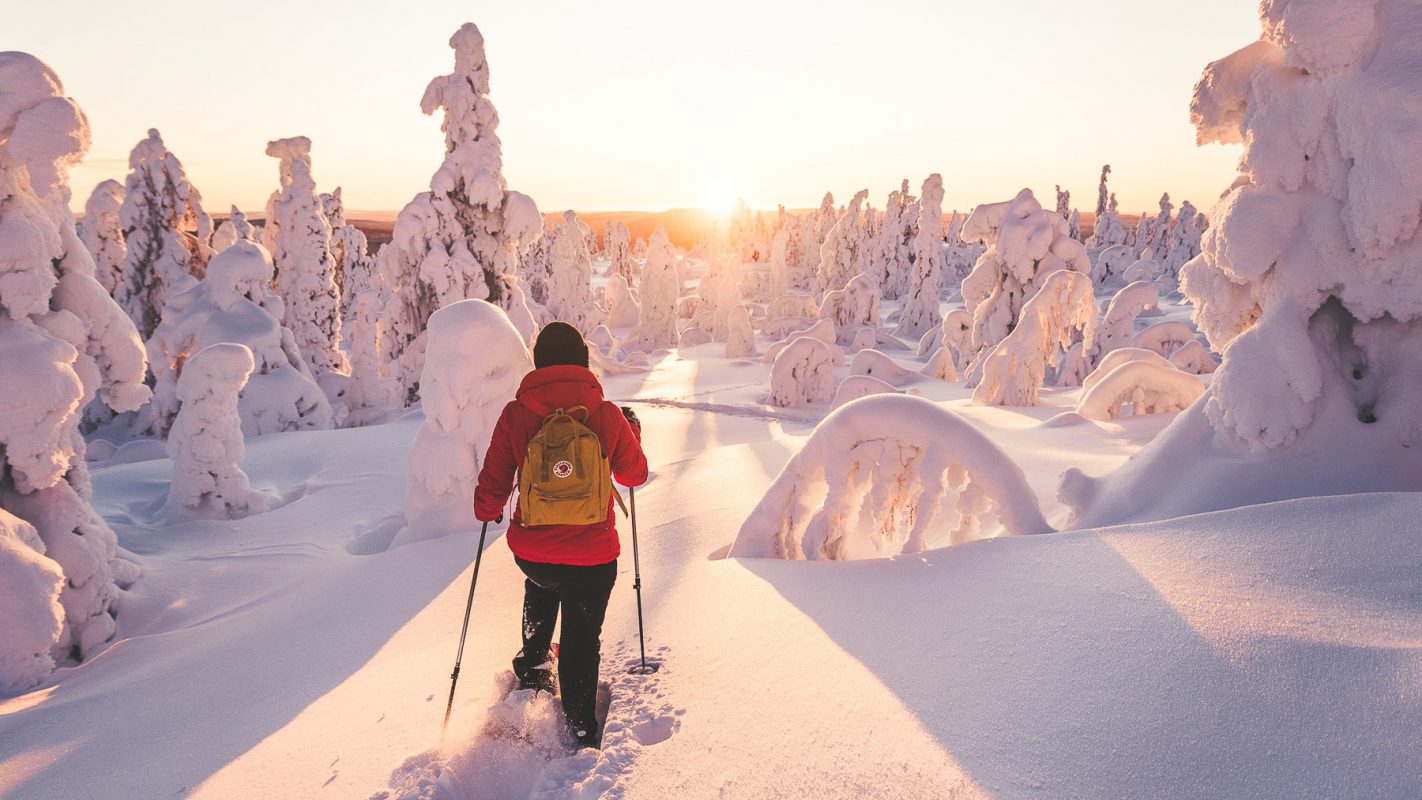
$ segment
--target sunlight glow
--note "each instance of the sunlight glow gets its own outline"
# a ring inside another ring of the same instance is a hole
[[[723,177],[718,177],[706,188],[703,201],[708,210],[723,218],[728,217],[735,207],[737,198],[736,192],[730,181]]]

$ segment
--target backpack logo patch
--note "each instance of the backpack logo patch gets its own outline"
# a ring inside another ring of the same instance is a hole
[[[560,460],[553,465],[553,474],[558,478],[563,479],[569,477],[573,471],[573,464],[567,460]]]

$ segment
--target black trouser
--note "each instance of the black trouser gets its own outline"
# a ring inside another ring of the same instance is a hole
[[[595,729],[596,692],[600,657],[600,635],[611,591],[616,581],[617,561],[591,567],[533,562],[516,557],[516,562],[526,575],[522,633],[522,649],[513,661],[514,671],[521,681],[529,681],[532,671],[547,661],[560,605],[563,617],[559,646],[558,674],[563,708],[573,731]]]

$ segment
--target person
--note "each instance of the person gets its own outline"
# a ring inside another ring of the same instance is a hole
[[[561,701],[570,730],[581,746],[600,746],[595,713],[601,630],[616,575],[620,548],[613,503],[609,495],[607,520],[588,525],[547,525],[525,528],[516,505],[505,539],[526,579],[520,649],[512,662],[520,687],[552,691],[561,684]],[[482,522],[499,521],[532,438],[553,411],[580,406],[588,410],[584,422],[597,436],[616,483],[635,487],[646,481],[649,467],[641,446],[640,423],[635,414],[604,399],[602,387],[589,368],[589,348],[576,328],[563,322],[551,322],[539,332],[533,350],[535,369],[524,377],[514,399],[505,406],[494,429],[477,484],[474,501],[475,517]],[[563,616],[555,683],[550,662],[553,630],[560,610]]]

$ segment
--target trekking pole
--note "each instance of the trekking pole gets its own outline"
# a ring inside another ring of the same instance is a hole
[[[646,661],[645,648],[645,638],[641,594],[640,567],[637,532],[635,496],[635,491],[634,487],[628,487],[629,493],[630,518],[634,553],[634,588],[636,592],[639,630],[639,642],[641,653],[641,664],[633,666],[628,670],[630,674],[647,675],[658,671],[660,664],[654,661],[650,664]]]
[[[441,734],[441,742],[447,732],[448,724],[450,719],[457,681],[460,673],[463,652],[466,640],[475,588],[477,581],[488,524],[486,520],[482,525],[480,536],[463,622],[456,658],[451,677],[451,688],[449,696]]]

